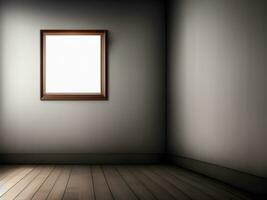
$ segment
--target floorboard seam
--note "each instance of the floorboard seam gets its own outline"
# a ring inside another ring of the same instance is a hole
[[[73,167],[70,167],[70,170],[67,182],[62,196],[61,200],[63,200],[65,196],[66,191],[69,183],[70,179],[72,173]]]
[[[110,192],[113,199],[114,200],[115,200],[114,194],[112,192],[107,180],[103,167],[101,165],[101,169],[104,176],[105,180]]]
[[[121,174],[117,168],[118,167],[114,167],[117,172],[122,179],[128,187],[133,193],[136,197],[136,198],[140,200],[140,199],[136,193],[130,186],[123,176]]]
[[[31,182],[34,181],[37,176],[41,173],[41,170],[40,170],[29,183],[24,186],[26,187],[23,187],[23,189],[13,198],[16,199],[19,195],[20,194],[26,189],[24,188],[26,188],[30,185],[29,184],[33,183]],[[16,183],[13,187],[16,185],[22,180],[26,177],[27,177],[28,174],[34,170],[32,170],[24,176],[21,180]]]
[[[0,196],[1,198],[3,196],[14,187],[21,181],[26,177],[32,172],[34,168],[32,169],[21,179],[17,182],[5,192]],[[23,190],[25,188],[24,186]],[[17,196],[14,198],[15,199]]]
[[[32,200],[35,195],[46,181],[51,174],[55,169],[55,165],[51,170],[48,175],[40,185],[38,188],[33,194],[31,198],[31,200]]]

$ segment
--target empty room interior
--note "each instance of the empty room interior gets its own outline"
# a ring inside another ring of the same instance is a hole
[[[267,2],[262,0],[80,0],[0,0],[0,200],[62,200],[201,200],[234,200],[267,199]]]

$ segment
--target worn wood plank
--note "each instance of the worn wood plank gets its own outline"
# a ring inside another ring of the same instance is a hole
[[[0,187],[2,186],[11,179],[24,170],[26,169],[23,167],[16,167],[18,168],[14,168],[11,170],[6,172],[6,173],[2,178],[0,181]]]
[[[169,173],[161,167],[157,166],[151,166],[150,168],[152,171],[168,181],[169,182],[178,188],[186,193],[191,199],[196,200],[210,200],[215,199],[210,196],[206,194],[200,190],[189,184],[179,179],[173,175]]]
[[[92,173],[94,188],[95,196],[96,200],[112,200],[113,198],[112,194],[107,183],[104,175],[102,170],[100,166],[93,166],[92,169]]]
[[[164,165],[112,166],[63,166],[58,166],[52,171],[53,166],[37,166],[22,165],[18,166],[0,166],[0,200],[28,199],[39,200],[58,200],[62,199],[73,200],[80,200],[89,199],[104,200],[121,199],[126,200],[137,199],[152,200],[159,199],[170,200],[177,199],[186,200],[190,199],[195,200],[210,200],[214,199],[223,200],[229,199],[236,200],[245,200],[252,199],[248,195],[229,186],[216,181],[204,176],[170,165]]]
[[[62,167],[61,173],[58,178],[53,188],[49,194],[47,198],[47,200],[57,200],[62,199],[63,196],[70,176],[71,171],[71,167]]]
[[[129,169],[132,174],[146,186],[146,188],[148,188],[150,192],[152,192],[154,196],[158,199],[171,200],[175,199],[170,193],[160,186],[160,183],[157,183],[153,181],[148,177],[142,173],[138,170],[137,171],[137,167],[127,167],[127,169]]]
[[[49,176],[45,181],[41,187],[39,189],[34,195],[32,199],[33,200],[45,200],[48,196],[50,192],[54,186],[60,174],[61,170],[61,168],[57,167],[55,167],[51,174]]]
[[[148,200],[154,200],[156,199],[151,192],[147,189],[143,183],[139,180],[124,167],[117,167],[117,169],[119,173],[128,184],[131,189],[136,193],[139,198],[139,199]]]
[[[72,171],[63,199],[66,200],[70,200],[74,199],[81,200],[94,200],[94,193],[93,189],[92,178],[90,172],[90,168],[85,166],[75,166],[72,170]]]
[[[204,182],[209,185],[214,187],[225,191],[229,193],[230,193],[238,198],[249,200],[252,199],[246,195],[248,194],[246,194],[235,189],[225,184],[217,182],[217,181],[212,179],[190,171],[181,168],[177,168],[182,172],[183,172],[187,174],[196,181],[203,182]]]
[[[6,182],[1,186],[0,195],[1,196],[7,192],[9,190],[21,180],[34,169],[31,167],[24,167],[26,168],[22,168],[24,169],[18,173]]]
[[[183,181],[188,183],[196,187],[205,193],[213,197],[214,198],[219,200],[232,199],[238,200],[239,198],[235,196],[216,187],[213,187],[202,180],[200,180],[194,177],[195,175],[196,174],[191,175],[190,173],[185,173],[185,172],[178,169],[179,168],[171,167],[167,167],[166,169],[172,174]]]
[[[19,200],[25,200],[32,199],[32,198],[37,190],[39,189],[43,182],[44,182],[51,172],[53,168],[53,166],[45,166],[41,168],[41,171],[39,175],[35,177],[33,181],[14,199]]]
[[[104,166],[103,168],[104,174],[106,178],[108,184],[113,195],[116,200],[134,200],[138,199],[135,193],[132,191],[119,174],[114,167],[110,166]]]
[[[14,173],[14,171],[20,168],[20,166],[6,165],[8,166],[4,165],[6,166],[1,166],[0,169],[0,181],[2,182],[3,179],[10,174]]]
[[[139,170],[147,176],[153,181],[157,183],[160,183],[160,186],[170,193],[175,199],[186,200],[190,200],[190,197],[185,193],[181,190],[173,185],[157,174],[152,171],[147,167],[139,167]]]
[[[10,200],[15,198],[19,193],[23,191],[26,186],[40,173],[40,167],[36,167],[31,171],[22,179],[9,190],[2,196],[1,196],[0,200]]]

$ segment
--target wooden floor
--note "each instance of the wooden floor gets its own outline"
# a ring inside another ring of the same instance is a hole
[[[104,200],[109,200],[116,199],[120,200],[143,199],[174,200],[172,199],[187,200],[209,200],[213,199],[224,200],[231,199],[235,200],[240,199],[250,199],[244,194],[230,187],[205,177],[177,167],[166,165],[124,166],[117,165],[113,166],[87,166],[83,165],[73,166],[75,165],[67,166],[59,165],[53,166],[49,165],[33,166],[20,165],[18,166],[0,166],[0,200],[25,199],[44,200],[42,199],[57,200],[63,199],[72,200],[85,200],[89,199]]]

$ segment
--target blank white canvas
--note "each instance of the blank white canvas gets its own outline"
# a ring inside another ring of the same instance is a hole
[[[46,66],[46,80],[45,84],[46,88],[46,93],[101,93],[101,37],[98,35],[46,35],[46,61],[45,59]]]

